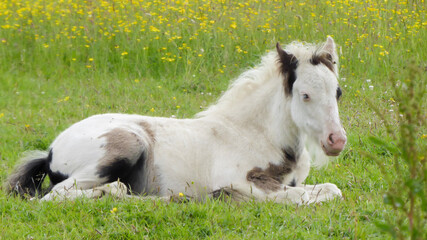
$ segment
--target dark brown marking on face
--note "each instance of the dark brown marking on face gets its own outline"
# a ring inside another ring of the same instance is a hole
[[[310,60],[310,63],[314,65],[323,64],[330,70],[333,72],[335,72],[334,65],[336,62],[332,60],[332,55],[328,53],[320,54],[315,53]]]
[[[298,65],[298,61],[294,55],[286,52],[286,51],[282,49],[279,43],[276,44],[276,48],[278,55],[278,60],[280,64],[280,70],[282,74],[285,78],[283,82],[285,93],[288,97],[292,95],[292,91],[293,85],[296,80],[296,72],[295,72]]]

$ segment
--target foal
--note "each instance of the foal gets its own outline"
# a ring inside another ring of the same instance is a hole
[[[74,124],[59,135],[46,152],[35,152],[22,163],[8,179],[8,190],[23,195],[35,196],[42,191],[41,186],[45,176],[49,176],[51,186],[42,200],[71,199],[81,196],[98,197],[107,194],[122,196],[129,194],[168,197],[179,193],[196,198],[227,196],[235,200],[268,200],[301,204],[324,201],[342,195],[336,185],[328,183],[311,186],[303,184],[310,170],[310,156],[305,144],[310,141],[327,156],[338,156],[346,144],[346,136],[340,122],[337,102],[342,94],[338,84],[338,58],[334,40],[329,36],[324,44],[318,45],[294,42],[282,49],[278,43],[275,50],[265,55],[258,66],[243,73],[233,82],[217,103],[199,114],[193,119],[174,119],[122,114],[105,114],[93,116]]]

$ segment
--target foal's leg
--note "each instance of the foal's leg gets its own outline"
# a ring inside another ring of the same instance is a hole
[[[308,192],[309,196],[309,203],[317,203],[325,201],[334,199],[335,198],[341,198],[342,196],[341,190],[334,184],[330,183],[323,183],[325,184],[309,185],[303,185],[303,188]]]
[[[117,181],[117,182],[110,183],[99,186],[99,182],[97,181],[86,179],[88,180],[80,179],[69,178],[54,186],[50,192],[41,199],[42,201],[57,200],[63,200],[67,199],[72,200],[80,197],[97,198],[107,195],[115,196],[120,198],[124,197],[127,193],[127,187],[122,183]]]
[[[147,200],[162,201],[167,203],[172,202],[185,202],[189,200],[187,197],[175,196],[155,196],[137,195],[133,195],[127,194],[128,190],[125,184],[119,181],[108,183],[89,190],[93,191],[88,195],[87,192],[85,196],[95,198],[99,198],[105,196],[110,196],[118,198],[137,198],[143,200]],[[83,191],[89,191],[88,189]]]
[[[279,203],[294,203],[299,205],[303,204],[307,204],[309,200],[309,196],[305,189],[298,187],[292,187],[284,186],[284,188],[272,193],[269,193],[267,198]]]
[[[44,201],[59,200],[59,201],[66,200],[73,200],[77,198],[83,197],[90,198],[100,198],[106,196],[110,196],[122,199],[123,198],[139,198],[144,200],[148,199],[153,200],[158,200],[166,202],[171,202],[173,199],[169,196],[147,196],[129,195],[127,186],[119,181],[112,182],[97,186],[98,184],[96,182],[87,180],[78,180],[70,178],[58,184],[46,195],[40,200]]]
[[[307,204],[323,202],[337,198],[341,198],[342,196],[341,190],[334,184],[328,183],[315,185],[307,185],[299,187],[294,187],[284,186],[277,191],[270,192],[260,189],[255,186],[234,185],[229,187],[225,187],[213,192],[212,197],[228,197],[235,201],[246,201],[252,199],[259,201],[264,201],[268,200],[280,203],[286,203]]]
[[[277,191],[273,191],[264,189],[261,189],[254,185],[246,182],[239,184],[234,184],[231,186],[223,187],[211,193],[212,197],[216,198],[221,197],[229,198],[234,201],[245,201],[253,199],[257,201],[273,201],[279,203],[289,203],[304,204],[308,203],[309,199],[309,195],[305,189],[300,187],[290,187],[282,185],[280,187]]]
[[[314,203],[321,202],[333,199],[337,197],[343,197],[339,188],[334,184],[329,183],[314,185],[306,185],[302,184],[305,180],[308,175],[310,167],[310,156],[306,148],[304,148],[297,165],[295,171],[296,182],[296,186],[304,188],[307,192],[309,196],[309,204]]]

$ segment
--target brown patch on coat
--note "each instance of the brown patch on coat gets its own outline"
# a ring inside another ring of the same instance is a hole
[[[112,164],[117,159],[126,159],[131,162],[139,158],[144,149],[144,145],[141,139],[138,135],[133,132],[120,128],[116,128],[98,137],[99,138],[106,138],[106,144],[102,147],[106,149],[106,153],[101,160],[101,167]]]
[[[254,168],[248,172],[246,177],[248,181],[252,182],[259,188],[265,191],[278,191],[282,185],[283,177],[293,171],[290,165],[284,163],[277,165],[269,163],[269,165],[266,169],[262,169],[258,167]]]
[[[159,179],[160,179],[159,175],[156,174],[154,164],[154,156],[153,149],[154,145],[156,142],[156,136],[152,126],[148,122],[144,121],[141,121],[137,124],[145,131],[148,142],[148,146],[146,146],[147,151],[146,149],[147,158],[145,168],[144,188],[147,193],[152,193],[156,194],[156,193],[160,192]]]
[[[150,140],[150,143],[154,143],[155,141],[155,135],[151,127],[147,122],[143,121],[139,122],[138,125],[139,125],[144,129],[148,136]]]
[[[158,187],[154,170],[152,146],[155,140],[154,134],[149,125],[142,121],[139,125],[142,126],[144,131],[139,130],[135,131],[121,128],[116,128],[98,137],[101,138],[105,138],[106,143],[101,146],[101,148],[105,149],[105,155],[99,160],[99,164],[97,167],[97,174],[102,178],[106,178],[107,182],[115,181],[118,179],[125,184],[126,184],[131,192],[137,194],[151,193],[156,192],[156,188]]]
[[[314,65],[317,65],[321,63],[325,65],[327,68],[333,72],[335,72],[334,65],[337,62],[333,61],[332,55],[328,53],[321,54],[317,54],[315,53],[310,60],[310,63]]]
[[[246,176],[247,181],[252,182],[259,188],[267,192],[272,191],[278,191],[282,187],[283,183],[284,176],[292,172],[296,164],[296,157],[294,152],[284,147],[283,154],[283,161],[279,164],[275,164],[269,163],[268,168],[264,169],[256,167],[249,171]]]

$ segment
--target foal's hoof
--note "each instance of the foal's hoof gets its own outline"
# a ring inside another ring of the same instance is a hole
[[[324,183],[326,184],[322,184],[315,187],[316,191],[310,193],[310,203],[317,203],[326,201],[331,200],[336,198],[341,199],[342,197],[342,193],[340,189],[334,184],[330,183]]]

